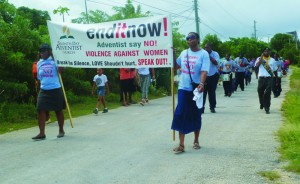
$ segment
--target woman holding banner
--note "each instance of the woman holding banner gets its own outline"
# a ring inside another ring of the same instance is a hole
[[[39,128],[40,133],[31,139],[38,140],[42,140],[46,138],[45,131],[45,125],[47,112],[51,111],[55,111],[59,127],[59,134],[56,136],[59,138],[64,137],[65,132],[63,127],[64,125],[64,117],[63,110],[65,107],[65,102],[62,89],[59,78],[58,74],[58,70],[61,72],[62,68],[58,69],[55,62],[52,56],[52,51],[51,47],[47,44],[42,44],[39,49],[39,51],[41,58],[37,64],[37,76],[40,81],[40,91],[38,95],[37,102],[38,120]]]
[[[196,107],[196,102],[192,100],[194,96],[193,91],[197,89],[200,94],[204,91],[204,85],[208,71],[209,71],[210,61],[208,53],[203,49],[199,48],[200,39],[198,34],[194,32],[190,32],[186,38],[187,42],[189,46],[189,49],[182,51],[179,57],[175,61],[175,53],[174,56],[174,70],[181,68],[182,73],[181,73],[178,86],[178,103],[175,111],[171,128],[179,132],[179,146],[172,150],[176,153],[180,153],[184,152],[184,142],[185,134],[189,133],[194,132],[194,138],[193,149],[200,149],[199,140],[198,141],[202,122],[201,117],[201,108]],[[192,86],[192,83],[197,84]]]

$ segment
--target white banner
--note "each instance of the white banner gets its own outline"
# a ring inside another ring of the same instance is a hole
[[[173,62],[172,39],[172,30],[171,21],[168,16],[156,16],[152,17],[140,18],[115,21],[96,24],[78,24],[47,21],[52,46],[53,54],[58,66],[66,67],[85,68],[130,68],[153,67],[172,67]]]

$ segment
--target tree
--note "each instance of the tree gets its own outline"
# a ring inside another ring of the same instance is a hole
[[[276,50],[278,52],[282,50],[286,44],[291,44],[296,42],[294,41],[292,36],[288,34],[285,34],[279,33],[277,34],[276,34],[271,38],[270,43],[271,48]]]
[[[59,13],[61,16],[62,14],[63,20],[64,23],[64,17],[65,13],[69,15],[68,11],[70,10],[70,9],[66,7],[62,7],[60,5],[57,9],[53,10],[54,15],[55,14]]]
[[[40,25],[41,26],[47,26],[47,20],[51,20],[51,19],[47,11],[42,11],[34,9],[32,9],[25,7],[19,7],[17,10],[17,14],[20,16],[29,20],[31,20],[31,29],[38,29]]]
[[[218,38],[216,34],[212,35],[211,34],[207,34],[203,40],[201,46],[203,49],[206,43],[210,43],[212,47],[212,49],[216,51],[221,55],[223,54],[221,53],[220,52],[222,43],[220,39]]]
[[[14,5],[8,3],[8,0],[0,0],[0,19],[4,20],[4,22],[8,23],[12,23],[16,14],[16,9]]]

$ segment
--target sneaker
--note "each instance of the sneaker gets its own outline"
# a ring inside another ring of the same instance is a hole
[[[214,108],[213,108],[209,110],[212,112],[210,113],[216,113],[216,112]]]
[[[96,109],[98,108],[94,109],[93,113],[96,114],[98,114],[98,109]]]
[[[109,111],[107,110],[109,109],[105,108],[102,113],[107,113]]]
[[[260,105],[260,109],[263,109],[264,108],[263,105]]]
[[[148,103],[149,103],[149,101],[146,97],[145,102]]]
[[[145,102],[146,103],[145,99],[142,99],[140,103],[140,105],[144,106]]]

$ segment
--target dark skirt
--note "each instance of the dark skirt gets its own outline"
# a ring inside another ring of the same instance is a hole
[[[132,78],[133,79],[128,79],[120,80],[120,83],[121,91],[126,93],[129,92],[135,92],[136,90],[135,91],[134,79]]]
[[[201,129],[202,122],[201,115],[201,109],[198,109],[194,100],[193,102],[193,96],[194,96],[192,91],[178,90],[178,103],[175,111],[173,120],[171,128],[181,133],[186,134],[196,131]]]
[[[60,111],[64,109],[66,105],[65,102],[62,90],[62,88],[56,88],[58,89],[46,90],[40,90],[37,101],[37,110],[52,111]]]

